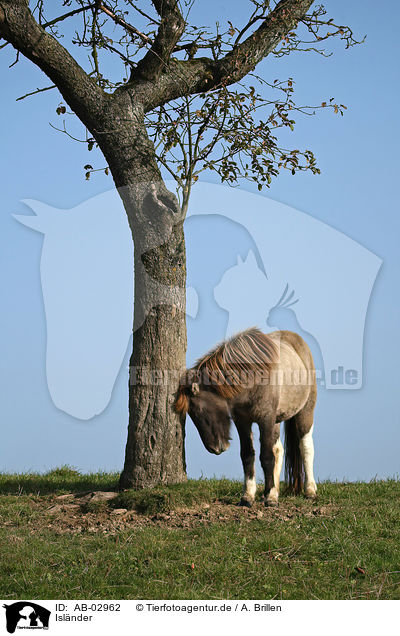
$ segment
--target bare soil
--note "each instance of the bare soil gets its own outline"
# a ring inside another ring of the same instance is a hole
[[[49,496],[32,498],[29,505],[40,514],[28,521],[34,531],[47,528],[59,534],[93,533],[116,534],[124,530],[134,530],[152,526],[159,526],[171,528],[193,528],[197,526],[218,523],[248,523],[258,519],[267,522],[294,522],[300,517],[311,516],[330,517],[335,514],[335,505],[321,505],[315,502],[306,502],[301,499],[301,505],[297,505],[291,500],[282,499],[278,507],[266,508],[262,501],[256,501],[252,508],[248,508],[217,501],[210,504],[204,503],[194,506],[176,509],[167,513],[160,513],[148,515],[121,508],[113,508],[109,505],[118,493],[98,491],[84,494],[67,494],[54,497]],[[87,510],[89,504],[93,507],[94,503],[98,504],[98,510]],[[9,520],[5,525],[15,525]]]

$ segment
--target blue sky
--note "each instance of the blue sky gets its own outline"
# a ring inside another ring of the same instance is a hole
[[[349,107],[343,118],[322,110],[314,117],[299,117],[290,141],[292,147],[309,147],[315,152],[322,175],[282,174],[262,196],[281,202],[328,224],[371,251],[383,261],[369,302],[364,341],[363,387],[357,391],[320,391],[315,430],[317,478],[360,479],[393,476],[398,472],[399,420],[397,405],[397,366],[399,307],[397,290],[399,267],[399,225],[397,185],[399,128],[397,118],[399,76],[396,29],[400,15],[400,7],[392,0],[379,5],[371,0],[329,1],[324,4],[337,21],[352,26],[358,36],[368,35],[364,45],[345,51],[340,43],[334,45],[335,55],[327,59],[314,55],[300,54],[280,59],[267,58],[257,69],[267,79],[294,77],[298,103],[318,104],[332,97]],[[2,180],[2,205],[0,213],[0,287],[2,296],[0,377],[2,390],[3,440],[0,453],[2,470],[43,470],[66,463],[83,470],[118,469],[122,466],[127,424],[127,357],[122,365],[109,404],[103,413],[85,422],[58,410],[50,398],[46,376],[46,325],[39,266],[44,236],[18,224],[11,213],[28,214],[28,208],[20,201],[33,198],[56,208],[72,208],[113,186],[110,178],[99,172],[85,182],[83,166],[88,162],[98,168],[106,165],[100,156],[52,129],[48,123],[61,124],[55,110],[61,98],[53,90],[16,103],[16,97],[50,83],[30,62],[22,60],[11,69],[7,68],[16,58],[10,46],[0,52],[0,73],[3,89],[0,107],[2,126],[0,169]],[[236,439],[226,454],[215,458],[206,452],[189,422],[186,449],[189,476],[242,476]],[[201,267],[201,244],[208,248],[210,231],[223,234],[226,230],[222,220],[204,218],[198,228],[187,226],[189,274]],[[218,17],[240,25],[245,3],[207,2],[198,2],[199,22],[205,24]],[[212,345],[213,330],[207,329],[209,317],[204,303],[198,307],[205,327],[192,328],[189,318],[189,360]],[[245,239],[241,248],[241,230],[231,232],[243,259],[252,245]],[[241,183],[241,190],[256,193],[251,184]],[[341,259],[336,252],[330,258]]]

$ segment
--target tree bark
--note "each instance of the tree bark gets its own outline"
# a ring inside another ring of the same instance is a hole
[[[120,488],[140,488],[153,486],[160,483],[168,484],[186,481],[186,470],[184,440],[184,422],[177,416],[172,407],[180,373],[185,366],[186,340],[186,329],[184,309],[184,289],[186,270],[183,225],[180,221],[163,245],[142,254],[140,243],[135,239],[135,299],[133,341],[133,350],[130,365],[129,408],[129,424],[124,467],[120,480]],[[171,289],[170,299],[154,288],[154,280]],[[143,307],[143,301],[147,298],[149,302],[147,307]],[[182,293],[176,291],[177,283]]]

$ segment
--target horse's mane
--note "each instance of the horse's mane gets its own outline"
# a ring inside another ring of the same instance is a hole
[[[278,361],[278,349],[276,344],[270,336],[262,332],[257,328],[252,328],[239,333],[215,347],[196,362],[195,366],[186,373],[186,382],[181,383],[175,405],[177,411],[183,413],[187,411],[188,403],[186,392],[189,383],[187,378],[198,383],[201,387],[214,392],[226,399],[231,399],[243,391],[248,385],[249,375],[256,371],[269,372],[272,365]]]

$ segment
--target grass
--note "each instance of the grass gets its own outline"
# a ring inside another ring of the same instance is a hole
[[[0,494],[11,494],[15,495],[26,494],[60,494],[68,492],[81,492],[87,490],[111,490],[117,486],[119,475],[118,473],[106,473],[102,472],[89,474],[85,475],[74,469],[68,466],[63,466],[41,474],[37,473],[15,474],[0,473]]]
[[[366,483],[320,483],[317,503],[299,497],[282,497],[279,509],[265,509],[260,501],[250,510],[237,507],[242,484],[226,480],[202,480],[140,492],[126,491],[112,499],[99,501],[84,493],[116,489],[118,475],[105,473],[85,475],[64,467],[45,474],[0,475],[0,597],[4,599],[49,599],[53,598],[126,599],[132,598],[151,599],[400,599],[400,482],[395,480]]]

